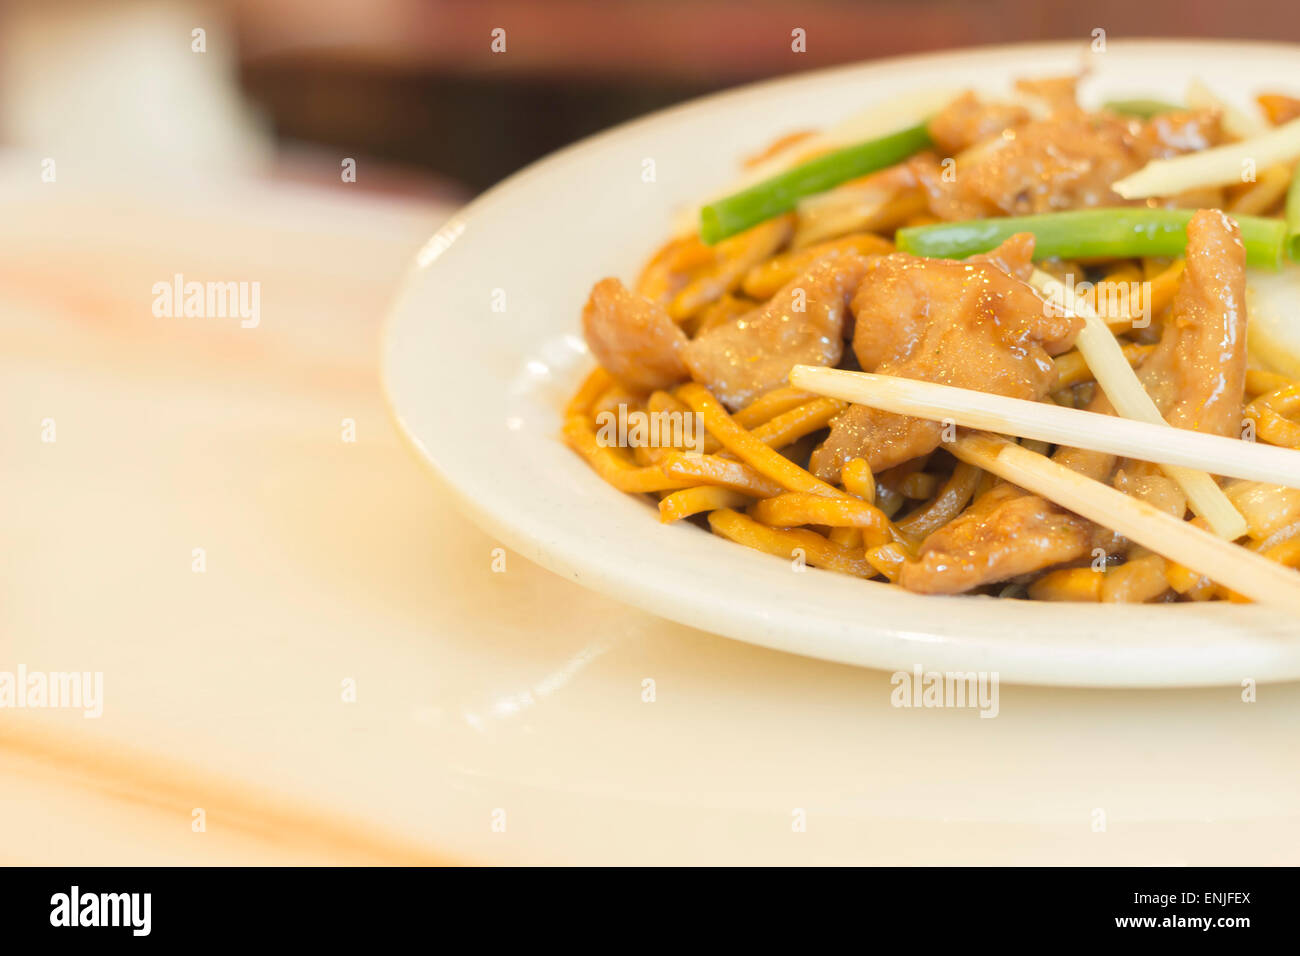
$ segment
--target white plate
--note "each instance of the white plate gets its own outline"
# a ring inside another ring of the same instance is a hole
[[[1237,605],[1111,606],[918,596],[890,586],[811,569],[797,574],[789,562],[743,548],[686,523],[661,526],[651,504],[610,489],[558,440],[561,405],[591,364],[579,333],[579,312],[592,283],[609,274],[629,279],[669,232],[673,211],[731,181],[739,158],[791,129],[828,125],[850,113],[913,91],[955,85],[1002,90],[1018,76],[1060,74],[1087,62],[1093,71],[1081,90],[1086,101],[1145,95],[1179,100],[1189,79],[1198,75],[1225,97],[1245,104],[1254,92],[1294,84],[1300,49],[1293,46],[1145,41],[1112,44],[1101,54],[1077,43],[991,48],[835,69],[747,87],[662,112],[579,143],[521,172],[484,195],[447,224],[428,242],[391,314],[384,350],[386,389],[399,426],[481,525],[511,548],[563,576],[659,615],[750,643],[877,669],[995,670],[1003,681],[1088,686],[1161,686],[1225,684],[1300,678],[1300,624],[1271,609]],[[647,159],[654,162],[655,182],[642,181]]]

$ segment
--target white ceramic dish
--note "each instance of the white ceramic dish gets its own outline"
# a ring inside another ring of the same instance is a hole
[[[654,613],[743,641],[845,663],[881,668],[996,671],[1005,682],[1097,686],[1180,686],[1300,678],[1300,623],[1268,608],[1235,605],[1109,606],[918,596],[893,587],[815,570],[798,573],[784,560],[751,551],[686,524],[660,526],[651,504],[613,491],[557,439],[560,407],[591,363],[579,334],[579,311],[593,282],[607,274],[629,278],[668,233],[674,211],[733,180],[738,159],[791,129],[829,124],[866,106],[914,91],[954,85],[1003,90],[1015,77],[1060,74],[1085,63],[1093,70],[1081,89],[1086,102],[1139,95],[1178,99],[1194,75],[1241,104],[1257,91],[1294,85],[1300,46],[1144,41],[1112,44],[1101,54],[1080,43],[988,48],[835,69],[752,86],[667,110],[584,141],[526,169],[481,197],[443,227],[425,246],[390,316],[383,357],[387,392],[398,425],[480,524],[512,549],[571,579]],[[655,182],[643,181],[647,160],[654,161]]]

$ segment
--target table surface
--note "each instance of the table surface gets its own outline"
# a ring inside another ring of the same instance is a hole
[[[968,711],[891,708],[889,675],[766,651],[669,623],[581,589],[507,553],[494,572],[495,542],[474,527],[397,436],[381,395],[377,350],[384,312],[412,255],[450,210],[432,204],[371,198],[343,187],[234,184],[199,194],[185,188],[16,184],[7,177],[0,261],[4,337],[0,439],[5,591],[0,670],[102,671],[103,717],[56,709],[0,709],[0,861],[15,863],[763,862],[1297,864],[1300,684],[1263,686],[1250,704],[1237,688],[1111,692],[1002,686],[997,720]],[[236,319],[154,317],[152,285],[181,273],[188,279],[261,282],[261,324],[245,330]],[[204,548],[206,571],[194,572],[194,548]],[[45,420],[55,421],[56,441],[41,441]]]

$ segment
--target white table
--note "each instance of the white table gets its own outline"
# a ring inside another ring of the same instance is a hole
[[[690,630],[626,608],[507,554],[505,573],[492,572],[493,541],[473,527],[398,439],[380,394],[377,360],[382,313],[409,258],[448,210],[365,198],[344,188],[231,185],[212,194],[25,184],[8,187],[0,260],[4,337],[0,427],[4,592],[0,668],[103,671],[105,708],[99,720],[64,710],[0,710],[0,861],[48,863],[433,862],[1300,863],[1296,729],[1300,724],[1300,686],[1265,686],[1251,705],[1232,689],[1114,693],[1002,686],[997,720],[962,711],[892,709],[888,675],[779,654]],[[261,281],[262,321],[243,330],[234,319],[154,318],[151,285],[178,272],[194,279]],[[56,420],[57,442],[40,441],[43,419]],[[205,548],[206,573],[192,572],[193,548]],[[356,421],[356,443],[342,441],[343,419]],[[656,701],[642,702],[643,679],[655,680]],[[792,830],[795,809],[806,811],[807,833]],[[346,679],[356,681],[356,703],[341,700]],[[205,810],[205,830],[193,832],[193,809]]]

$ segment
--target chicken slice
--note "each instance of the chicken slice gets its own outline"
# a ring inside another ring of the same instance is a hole
[[[971,91],[966,91],[934,115],[926,126],[931,139],[944,155],[952,156],[1007,129],[1022,125],[1030,120],[1032,114],[1022,105],[1011,103],[989,102],[982,100]]]
[[[1003,135],[1045,115],[1079,112],[1076,93],[1078,78],[1075,74],[1057,77],[1018,80],[1015,87],[1021,95],[1021,102],[983,99],[971,91],[964,92],[933,116],[927,125],[930,136],[936,146],[948,156],[955,156],[965,150]],[[1033,111],[1027,101],[1037,101]]]
[[[932,213],[942,219],[957,220],[1002,215],[1023,215],[1102,206],[1131,205],[1112,190],[1111,183],[1142,168],[1149,161],[1207,148],[1223,141],[1218,115],[1205,111],[1161,115],[1148,122],[1106,113],[1091,113],[1062,106],[1048,118],[1016,123],[971,144],[957,158],[956,175],[948,175],[937,159],[919,158],[911,167],[928,194]],[[1001,117],[997,111],[986,111],[982,119],[992,128]],[[962,138],[940,126],[939,132],[957,144]],[[971,119],[965,128],[981,134],[987,130]],[[956,126],[963,112],[954,105],[951,122]]]
[[[1246,348],[1245,251],[1237,225],[1219,210],[1200,210],[1189,221],[1186,267],[1158,345],[1142,365],[1138,375],[1170,425],[1226,436],[1239,436],[1242,425],[1247,356]]]
[[[681,355],[689,341],[662,305],[629,290],[616,278],[605,278],[594,286],[582,315],[584,335],[589,348],[601,366],[628,388],[647,391],[666,388],[686,379],[689,373]]]
[[[1082,321],[1046,308],[1042,299],[1014,274],[1028,271],[1033,245],[1033,235],[1019,233],[990,254],[961,262],[895,254],[878,260],[863,281],[852,303],[856,318],[853,349],[863,370],[941,383],[1029,399],[1039,399],[1051,389],[1057,373],[1049,357],[1070,348]],[[934,450],[940,444],[942,424],[853,405],[833,422],[827,440],[813,455],[809,467],[824,480],[835,480],[846,461],[863,456],[876,473]]]
[[[922,545],[916,560],[903,563],[898,582],[909,591],[931,594],[958,594],[988,582],[1002,580],[1081,558],[1089,553],[1093,536],[1090,522],[1059,508],[1039,496],[1026,494],[1014,485],[1002,484],[985,493],[964,513],[929,536]]]
[[[777,292],[769,302],[731,321],[709,328],[687,344],[681,353],[692,377],[708,387],[722,403],[734,411],[770,390],[787,383],[790,370],[795,364],[836,365],[842,355],[844,320],[848,304],[868,268],[869,259],[851,250],[828,253]]]

